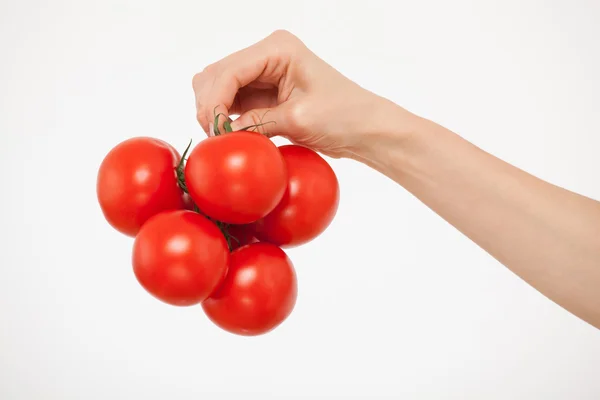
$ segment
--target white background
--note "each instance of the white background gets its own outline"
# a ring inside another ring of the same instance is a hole
[[[206,65],[283,27],[295,33],[318,54],[358,83],[454,130],[486,150],[546,180],[600,200],[599,174],[600,122],[600,4],[597,0],[563,1],[317,1],[34,1],[0,0],[0,176],[2,181],[0,216],[0,399],[270,399],[305,398],[502,399],[600,399],[600,332],[561,309],[517,278],[397,185],[365,167],[347,160],[330,160],[340,179],[342,197],[338,215],[328,231],[309,245],[289,252],[299,276],[299,298],[292,316],[272,334],[253,338],[235,337],[213,326],[198,308],[173,308],[152,298],[135,282],[130,263],[131,240],[114,232],[102,218],[95,196],[96,171],[105,153],[121,140],[141,134],[163,138],[181,150],[192,136],[197,141],[204,137],[196,121],[190,78]]]

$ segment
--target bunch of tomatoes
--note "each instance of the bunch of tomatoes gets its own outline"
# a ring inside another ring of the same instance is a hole
[[[268,138],[250,127],[233,132],[227,122],[223,134],[215,127],[215,135],[200,141],[189,153],[189,145],[182,157],[173,146],[161,140],[148,137],[135,137],[121,142],[106,155],[99,168],[97,179],[97,197],[104,216],[110,225],[118,231],[134,238],[132,261],[135,277],[145,290],[159,300],[174,306],[190,306],[200,304],[209,319],[222,329],[238,335],[259,335],[270,331],[282,323],[292,312],[297,299],[297,279],[293,264],[283,249],[302,245],[316,238],[330,225],[338,209],[339,189],[337,177],[328,163],[314,151],[297,145],[277,146]]]

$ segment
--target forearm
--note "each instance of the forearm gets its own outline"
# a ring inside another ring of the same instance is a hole
[[[600,203],[545,182],[488,154],[444,128],[429,121],[414,117],[408,119],[405,111],[397,109],[386,123],[390,127],[405,126],[405,133],[391,132],[384,128],[373,134],[369,144],[356,151],[356,158],[378,170],[397,182],[498,260],[545,295],[571,312],[595,326],[600,328]]]

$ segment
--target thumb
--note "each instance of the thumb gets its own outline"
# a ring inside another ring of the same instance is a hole
[[[238,118],[231,122],[231,127],[233,131],[244,130],[256,130],[270,137],[285,132],[285,124],[284,107],[276,107],[274,108],[267,108],[250,110],[241,114]]]

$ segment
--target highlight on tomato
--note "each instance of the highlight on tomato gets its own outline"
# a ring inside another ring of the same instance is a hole
[[[335,217],[339,202],[339,185],[336,175],[324,158],[308,148],[292,145],[278,147],[265,136],[247,127],[232,133],[229,121],[224,122],[225,134],[220,134],[218,121],[219,115],[215,115],[215,136],[207,138],[194,147],[186,160],[192,142],[181,156],[171,145],[161,140],[147,137],[131,138],[120,143],[111,150],[102,161],[97,175],[97,197],[105,219],[118,231],[134,238],[131,261],[135,278],[146,292],[164,303],[175,306],[190,306],[200,304],[208,319],[227,332],[244,336],[262,335],[281,325],[290,315],[295,307],[298,291],[294,266],[283,249],[308,243],[324,232]]]

